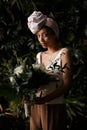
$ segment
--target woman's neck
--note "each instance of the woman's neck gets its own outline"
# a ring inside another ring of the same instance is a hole
[[[62,47],[62,45],[58,43],[57,44],[53,44],[55,45],[51,47],[48,47],[47,51],[49,54],[56,53],[54,52],[59,51]]]

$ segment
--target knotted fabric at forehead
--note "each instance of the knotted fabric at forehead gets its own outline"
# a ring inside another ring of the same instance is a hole
[[[47,16],[43,14],[39,11],[34,11],[28,18],[28,27],[33,34],[36,34],[45,23]]]
[[[55,33],[58,38],[59,32],[58,26],[56,22],[57,21],[55,21],[51,18],[48,17],[41,12],[39,11],[34,11],[28,18],[28,24],[27,22],[28,26],[28,27],[33,34],[36,34],[41,28],[41,27],[45,25],[46,26],[50,27]]]

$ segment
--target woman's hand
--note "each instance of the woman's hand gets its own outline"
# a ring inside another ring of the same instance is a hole
[[[43,97],[35,97],[35,104],[44,104],[45,102],[45,98]]]

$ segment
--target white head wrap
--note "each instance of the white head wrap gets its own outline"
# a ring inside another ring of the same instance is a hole
[[[41,13],[43,12],[38,11],[34,11],[28,18],[28,24],[27,22],[28,26],[28,27],[33,34],[36,34],[41,28],[41,27],[45,25],[51,28],[55,33],[58,38],[59,32],[58,26],[57,23],[51,18],[49,18],[45,15]]]

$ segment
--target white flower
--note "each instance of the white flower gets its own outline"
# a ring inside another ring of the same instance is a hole
[[[15,74],[19,77],[21,76],[19,75],[23,73],[23,67],[24,69],[23,65],[21,65],[17,67],[14,69],[14,74]]]
[[[9,79],[12,85],[14,85],[16,81],[15,82],[15,78],[12,76],[10,76]]]
[[[45,66],[41,64],[32,64],[33,68],[37,70],[39,69],[45,71]]]

